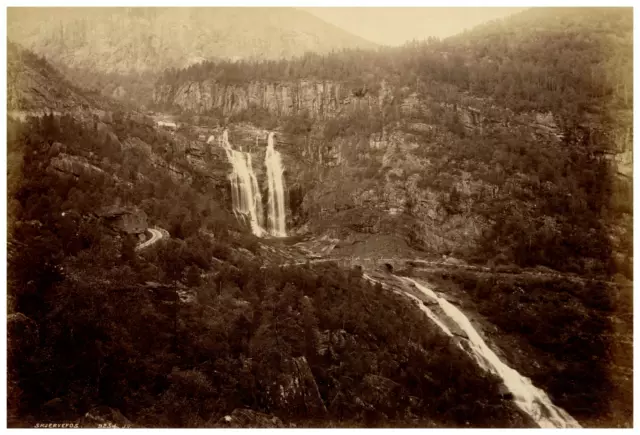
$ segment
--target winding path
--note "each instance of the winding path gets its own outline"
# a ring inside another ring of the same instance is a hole
[[[136,246],[136,250],[141,250],[155,243],[159,240],[162,239],[163,235],[161,231],[155,228],[148,228],[148,230],[151,234],[151,238],[143,242]]]
[[[391,264],[394,268],[412,265],[419,269],[427,270],[431,268],[435,270],[465,270],[477,273],[489,273],[493,275],[526,276],[541,278],[558,278],[567,279],[576,282],[595,282],[605,284],[617,284],[614,282],[596,278],[584,277],[574,274],[555,271],[545,271],[520,269],[508,270],[493,269],[489,267],[464,264],[458,264],[445,261],[434,261],[411,258],[377,258],[355,257],[322,257],[320,258],[313,258],[281,264],[285,267],[300,266],[300,265],[329,262],[335,262],[343,266],[352,267],[350,266],[358,264],[368,269],[374,269],[387,263]]]

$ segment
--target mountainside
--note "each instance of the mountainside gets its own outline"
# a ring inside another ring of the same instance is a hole
[[[290,8],[32,8],[9,8],[8,13],[8,38],[69,68],[87,68],[102,72],[126,73],[131,72],[160,71],[166,68],[187,66],[192,63],[219,58],[240,59],[278,59],[301,55],[308,51],[322,53],[356,47],[372,49],[375,45],[323,21],[306,12]]]
[[[8,193],[9,250],[8,254],[9,416],[14,426],[43,421],[89,424],[98,416],[122,425],[165,427],[310,426],[514,427],[542,425],[630,426],[633,413],[632,74],[632,15],[630,9],[535,9],[442,41],[433,39],[396,48],[306,54],[293,60],[217,60],[148,73],[158,81],[131,85],[140,106],[134,108],[77,86],[42,58],[13,44],[9,46]],[[265,160],[268,132],[275,132],[275,150],[281,155],[286,196],[286,238],[254,237],[243,210],[237,210],[231,147],[251,169],[265,209],[270,181]],[[504,364],[532,381],[523,391],[509,389],[499,365]],[[104,63],[129,64],[136,56],[134,46]],[[165,10],[149,11],[134,20],[170,20]],[[565,410],[550,416],[547,401]],[[87,29],[87,47],[99,44]]]
[[[572,271],[628,269],[629,239],[631,152],[631,22],[625,10],[533,10],[453,38],[376,52],[356,51],[323,56],[311,54],[289,62],[253,63],[207,62],[178,71],[167,71],[154,88],[153,103],[158,110],[170,110],[184,119],[211,125],[242,121],[278,128],[286,135],[282,148],[298,171],[292,171],[288,185],[306,199],[293,214],[296,222],[327,230],[325,222],[334,222],[333,234],[346,237],[344,226],[389,232],[428,252],[488,259],[486,249],[492,249],[491,259],[525,265],[543,265]],[[578,233],[598,234],[587,242]],[[333,186],[325,180],[334,180],[340,187]]]
[[[169,132],[146,117],[116,109],[96,118],[58,105],[54,92],[41,96],[38,87],[20,90],[25,99],[60,111],[9,117],[9,291],[9,425],[30,426],[38,422],[65,422],[90,427],[104,421],[120,426],[185,427],[215,427],[273,425],[343,427],[368,425],[437,426],[530,426],[534,423],[505,398],[496,375],[480,371],[458,346],[438,330],[416,326],[425,319],[418,305],[368,282],[359,269],[346,269],[333,265],[283,268],[284,262],[306,258],[277,240],[261,240],[252,236],[232,215],[228,177],[230,166],[222,148],[208,146],[188,131]],[[17,53],[23,71],[41,68],[52,73],[48,87],[66,86],[52,67],[29,53]],[[136,239],[157,228],[167,229],[160,242],[137,253]],[[240,129],[231,129],[231,137],[243,142]]]
[[[13,43],[9,43],[7,47],[7,110],[28,112],[63,111],[89,109],[109,109],[110,101],[99,94],[90,93],[76,86],[49,64],[47,60],[28,51]]]
[[[575,276],[633,278],[632,217],[632,16],[629,9],[567,9],[535,9],[442,41],[435,40],[377,52],[355,51],[322,56],[310,55],[285,63],[249,63],[207,62],[178,71],[167,71],[154,87],[155,110],[171,111],[177,118],[204,128],[246,122],[279,131],[278,147],[284,156],[293,230],[324,235],[330,255],[341,258],[381,259],[418,256],[473,262],[499,269],[548,268]],[[617,420],[629,412],[630,349],[624,341],[602,339],[601,333],[619,337],[631,333],[627,310],[630,294],[598,288],[571,291],[571,302],[566,300],[565,283],[553,283],[546,292],[517,296],[523,287],[538,288],[536,282],[499,281],[497,277],[469,278],[449,278],[464,285],[463,294],[500,283],[494,298],[490,291],[479,296],[488,305],[481,310],[496,323],[506,314],[511,323],[502,323],[501,332],[527,344],[526,356],[549,362],[545,368],[528,368],[553,391],[571,414],[595,423]],[[611,401],[596,420],[579,406],[605,389],[612,392]],[[545,322],[537,320],[553,298],[563,300]],[[608,363],[587,363],[581,352],[588,348]],[[562,323],[564,333],[538,330],[539,321],[551,327]],[[613,305],[619,312],[610,323],[608,315]],[[524,359],[512,353],[513,362]]]

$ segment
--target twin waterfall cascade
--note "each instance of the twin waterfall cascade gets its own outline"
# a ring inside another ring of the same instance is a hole
[[[222,138],[222,145],[233,168],[233,170],[229,177],[231,184],[232,202],[234,213],[248,217],[253,234],[260,237],[264,235],[264,220],[262,202],[262,198],[256,177],[253,170],[252,165],[251,155],[240,151],[236,151],[232,149],[228,139],[228,132],[225,128]]]
[[[282,166],[280,153],[274,149],[274,133],[270,132],[268,138],[268,144],[266,152],[265,163],[267,171],[268,183],[268,213],[269,231],[274,237],[286,237],[285,220],[284,189],[283,178],[284,170]]]
[[[269,234],[276,237],[286,237],[284,195],[283,168],[280,155],[274,148],[274,133],[269,133],[265,162],[268,184],[268,232],[264,227],[264,214],[261,194],[256,176],[253,170],[251,153],[233,150],[229,142],[227,129],[225,129],[221,139],[221,145],[225,150],[233,169],[229,177],[231,185],[232,202],[234,213],[249,219],[252,232],[259,237]]]

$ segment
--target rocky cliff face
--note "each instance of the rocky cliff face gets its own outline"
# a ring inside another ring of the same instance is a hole
[[[110,175],[105,173],[102,169],[88,162],[86,158],[80,156],[70,155],[63,152],[52,158],[48,167],[48,171],[52,173],[57,173],[64,176],[72,176],[77,178],[84,176],[91,178],[104,177],[110,177]],[[60,144],[56,143],[55,145],[61,146]]]
[[[318,416],[326,416],[327,410],[321,397],[315,379],[307,362],[306,358],[304,356],[283,362],[282,374],[278,378],[273,387],[266,389],[271,393],[272,401],[271,406],[277,409],[285,409],[291,412],[302,409],[311,415]]]
[[[490,102],[479,99],[467,101],[465,105],[452,105],[436,102],[439,112],[415,94],[407,94],[398,106],[404,119],[365,139],[352,136],[339,136],[327,141],[322,132],[326,121],[344,115],[357,104],[382,108],[391,101],[390,91],[383,86],[377,94],[355,97],[339,84],[306,82],[285,84],[254,84],[224,87],[214,82],[201,82],[183,86],[176,94],[176,100],[195,111],[202,112],[217,108],[228,114],[237,113],[254,104],[282,116],[306,109],[315,119],[312,129],[307,135],[276,133],[276,148],[282,153],[285,170],[285,184],[289,203],[287,225],[293,233],[309,231],[347,239],[356,244],[364,243],[363,238],[395,237],[402,249],[408,248],[406,243],[428,249],[431,253],[443,254],[471,249],[490,223],[474,213],[474,207],[492,194],[494,186],[478,179],[470,172],[453,170],[447,174],[438,175],[440,168],[428,153],[442,154],[447,143],[460,140],[442,128],[442,118],[458,116],[460,123],[469,135],[488,135],[511,128],[526,128],[533,133],[558,141],[561,136],[553,114],[531,113],[517,116],[491,106]],[[261,186],[266,185],[263,165],[267,131],[248,124],[233,124],[230,129],[230,140],[235,148],[251,152],[257,177]],[[215,138],[221,135],[220,127],[196,132],[203,137],[215,136],[212,144],[196,139],[184,151],[193,156],[194,163],[212,159],[207,154],[220,154]],[[453,207],[443,206],[452,199],[451,188],[459,195]],[[446,181],[447,187],[431,185],[439,177]],[[165,87],[163,100],[175,91]],[[226,174],[231,168],[222,164],[219,169]]]
[[[176,88],[167,85],[158,87],[154,96],[156,102],[173,104],[193,113],[234,115],[253,108],[263,109],[280,118],[306,111],[314,118],[311,127],[303,132],[277,131],[276,146],[283,156],[288,207],[287,228],[291,234],[309,232],[345,240],[339,249],[354,255],[369,255],[377,249],[399,255],[412,247],[437,255],[464,255],[475,249],[493,223],[482,210],[496,198],[498,190],[512,196],[522,195],[528,181],[517,173],[508,181],[486,177],[494,170],[486,165],[495,151],[487,143],[499,137],[530,138],[533,143],[547,143],[562,149],[567,127],[561,117],[551,112],[515,112],[497,105],[489,98],[462,96],[454,105],[427,93],[412,93],[410,89],[391,89],[383,83],[378,90],[359,95],[343,83],[306,81],[297,82],[265,83],[256,82],[243,85],[223,85],[214,81],[191,82]],[[265,185],[263,163],[268,130],[247,124],[233,124],[230,129],[230,138],[234,148],[252,152],[255,171],[261,186]],[[368,112],[357,113],[358,108],[381,113],[395,112],[395,120],[385,124],[382,131],[368,136],[343,132],[332,138],[326,138],[325,127],[335,120],[351,125],[351,115],[368,116]],[[620,129],[617,148],[608,158],[618,165],[622,174],[628,173],[629,151],[624,144],[630,136]],[[206,161],[206,140],[190,144],[186,152]],[[219,127],[199,133],[202,138],[220,135]],[[465,152],[461,147],[480,149],[474,140],[485,140],[484,150]],[[456,161],[456,155],[466,155],[470,165]],[[585,126],[598,126],[597,121]]]
[[[212,80],[198,81],[190,81],[178,86],[160,84],[154,89],[153,98],[154,103],[161,106],[177,107],[181,110],[201,114],[217,111],[225,116],[234,115],[251,108],[264,109],[277,116],[289,116],[305,111],[312,117],[318,119],[334,116],[350,108],[369,107],[381,104],[388,96],[385,88],[378,93],[355,94],[350,88],[335,82],[306,80],[295,82],[274,83],[256,82],[240,85],[224,85]]]
[[[466,249],[474,245],[488,223],[477,219],[471,211],[473,207],[473,196],[489,187],[471,179],[468,173],[452,179],[452,183],[463,198],[458,208],[451,210],[443,206],[451,194],[433,186],[423,186],[424,180],[429,179],[436,166],[428,159],[420,156],[421,146],[412,134],[399,131],[393,131],[380,137],[374,136],[358,153],[361,159],[370,163],[363,168],[353,168],[354,162],[346,159],[336,164],[326,165],[322,180],[309,184],[301,205],[301,214],[306,217],[311,232],[326,232],[356,245],[365,243],[365,239],[396,237],[397,248],[404,250],[407,242],[421,248],[428,247],[428,252],[441,254]],[[375,251],[375,247],[362,245],[356,251]],[[395,252],[396,247],[387,246],[391,251]],[[346,143],[343,148],[355,145]]]

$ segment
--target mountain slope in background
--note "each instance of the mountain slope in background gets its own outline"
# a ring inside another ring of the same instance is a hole
[[[173,117],[182,124],[176,131],[165,129],[138,113],[106,113],[99,119],[66,116],[65,107],[83,106],[81,93],[38,56],[25,54],[13,80],[21,84],[17,107],[48,106],[63,114],[10,122],[8,167],[22,170],[8,175],[10,222],[15,221],[14,249],[9,270],[12,341],[21,326],[37,325],[39,349],[28,348],[37,335],[26,333],[10,355],[11,412],[22,422],[41,421],[49,414],[61,421],[72,421],[96,405],[112,407],[140,426],[213,426],[237,407],[271,413],[284,421],[310,425],[318,415],[328,424],[370,425],[399,418],[407,425],[526,425],[493,380],[478,372],[447,337],[430,336],[434,331],[387,292],[362,286],[358,271],[277,267],[289,258],[242,231],[230,208],[229,165],[223,148],[207,146],[205,139],[228,125],[233,144],[252,153],[254,162],[262,162],[265,130],[277,130],[277,146],[284,161],[292,233],[312,235],[311,252],[358,261],[357,256],[383,260],[399,274],[420,275],[487,326],[484,331],[502,359],[531,380],[584,426],[626,426],[632,423],[632,184],[615,172],[617,154],[632,154],[632,15],[624,10],[535,10],[450,39],[378,51],[346,51],[327,56],[311,54],[289,62],[207,62],[164,74],[156,87],[153,117]],[[90,220],[93,212],[119,204],[143,210],[150,224],[169,230],[171,238],[137,257],[122,237],[110,235]],[[185,285],[198,302],[175,311],[161,308],[162,299],[148,292],[150,280],[172,291]],[[444,254],[446,263],[477,262],[484,266],[427,270],[407,258],[439,259]],[[312,386],[284,401],[276,384]]]
[[[182,67],[205,59],[224,58],[278,59],[301,55],[308,50],[321,53],[348,48],[376,48],[374,44],[325,22],[304,11],[290,8],[9,8],[8,13],[8,38],[67,67],[91,68],[101,72],[129,72],[158,71],[172,67]]]
[[[97,93],[88,92],[78,87],[57,70],[50,65],[45,58],[40,57],[16,44],[9,43],[7,47],[7,109],[12,112],[25,112],[34,113],[70,111],[78,111],[84,109],[95,110],[99,109],[106,110],[113,109],[114,102]]]

